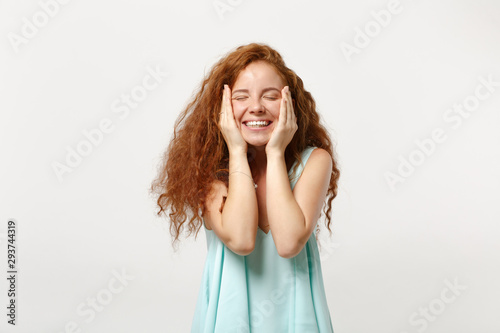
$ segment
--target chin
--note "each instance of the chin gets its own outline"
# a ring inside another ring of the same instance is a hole
[[[251,150],[249,149],[258,150],[256,151],[264,150],[267,144],[261,144],[263,145],[255,144],[256,145],[252,144],[248,144],[248,149]]]
[[[259,141],[255,140],[244,140],[246,141],[249,148],[254,148],[258,150],[260,148],[264,149],[267,144],[269,140],[261,141],[260,139]]]

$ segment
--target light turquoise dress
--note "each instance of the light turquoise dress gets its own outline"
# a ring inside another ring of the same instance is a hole
[[[323,283],[320,257],[314,231],[300,253],[292,258],[284,258],[278,255],[270,229],[268,234],[258,227],[255,248],[249,255],[241,256],[228,249],[212,230],[208,230],[204,223],[207,242],[207,254],[191,329],[192,333],[332,333],[333,329]],[[297,176],[290,182],[292,190],[301,174],[306,162],[315,147],[307,147],[302,153],[303,164],[297,169]]]

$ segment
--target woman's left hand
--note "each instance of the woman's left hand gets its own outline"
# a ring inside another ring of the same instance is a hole
[[[293,108],[292,98],[287,85],[281,90],[282,98],[280,108],[280,112],[278,118],[278,122],[274,129],[266,146],[266,154],[279,154],[284,155],[285,149],[291,141],[298,128],[297,121]]]

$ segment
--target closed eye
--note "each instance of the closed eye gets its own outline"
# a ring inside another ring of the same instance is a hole
[[[244,96],[239,96],[232,99],[234,99],[240,101],[244,100],[248,97]]]
[[[272,101],[279,99],[277,97],[267,96],[263,97],[269,100],[274,100]]]

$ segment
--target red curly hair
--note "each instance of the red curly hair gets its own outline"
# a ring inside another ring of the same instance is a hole
[[[217,62],[203,80],[199,89],[177,119],[175,123],[173,136],[162,158],[157,177],[152,183],[150,191],[157,197],[158,216],[168,213],[170,224],[170,232],[173,237],[172,246],[177,240],[186,222],[190,236],[195,231],[195,239],[203,223],[201,218],[205,212],[205,203],[215,180],[221,180],[228,186],[229,151],[218,124],[222,101],[223,85],[227,83],[231,89],[240,72],[253,61],[264,61],[273,66],[289,88],[293,99],[293,105],[297,119],[298,129],[284,152],[288,172],[294,161],[298,160],[295,170],[301,162],[301,153],[308,145],[324,149],[329,152],[333,162],[331,176],[324,211],[327,221],[327,227],[330,232],[331,215],[331,202],[336,197],[339,173],[331,140],[327,131],[320,121],[312,95],[304,89],[303,81],[295,72],[287,67],[279,53],[267,45],[252,43],[238,47]]]

